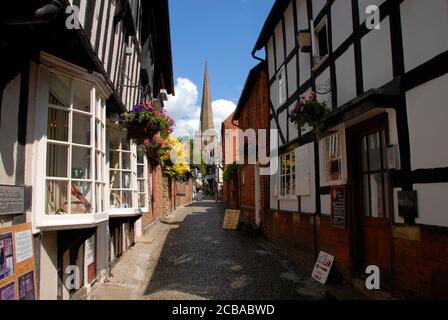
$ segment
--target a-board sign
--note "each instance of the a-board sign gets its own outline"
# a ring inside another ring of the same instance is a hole
[[[328,277],[334,261],[334,256],[331,255],[325,252],[321,251],[317,260],[314,268],[312,274],[312,278],[322,284],[326,284]]]
[[[238,227],[239,220],[240,214],[240,210],[233,210],[227,209],[225,213],[225,215],[223,225],[223,229],[232,230],[236,230]]]
[[[346,190],[346,186],[333,186],[331,189],[331,221],[332,225],[340,227],[346,227],[346,212],[347,207]]]
[[[35,264],[33,248],[33,239],[31,229],[31,224],[27,223],[5,228],[0,228],[0,300],[36,300],[35,275]]]

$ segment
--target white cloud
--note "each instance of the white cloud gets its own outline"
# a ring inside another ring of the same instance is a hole
[[[166,104],[167,113],[175,120],[176,124],[174,134],[179,137],[186,136],[193,136],[194,132],[198,132],[199,128],[200,110],[200,105],[201,101],[198,101],[198,92],[196,84],[187,78],[177,78],[175,88],[176,96],[169,96],[168,102]],[[212,101],[212,108],[215,126],[219,135],[221,127],[221,123],[235,110],[236,106],[234,102],[223,99]]]

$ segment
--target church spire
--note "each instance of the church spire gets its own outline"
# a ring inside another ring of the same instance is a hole
[[[208,63],[206,59],[205,68],[204,81],[203,88],[203,92],[201,110],[200,127],[201,133],[209,129],[214,129],[213,117],[212,108],[212,104],[210,92],[210,87],[208,69]]]

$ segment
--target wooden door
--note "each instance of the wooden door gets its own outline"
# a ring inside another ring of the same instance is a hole
[[[391,203],[392,197],[389,173],[387,169],[386,149],[388,137],[387,132],[387,123],[385,117],[380,117],[363,123],[350,131],[349,136],[349,142],[351,175],[352,213],[352,248],[355,271],[361,275],[365,275],[366,266],[375,265],[379,267],[381,272],[381,281],[382,287],[390,288],[392,281],[392,235],[391,228],[392,208]]]

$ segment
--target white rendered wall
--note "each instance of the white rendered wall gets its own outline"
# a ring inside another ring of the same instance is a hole
[[[352,45],[340,58],[336,60],[336,67],[337,89],[337,96],[338,98],[337,105],[340,106],[346,103],[356,97],[356,84],[355,65],[354,50]]]
[[[362,62],[363,72],[364,90],[367,91],[371,89],[379,88],[389,82],[393,79],[393,71],[392,56],[389,18],[385,18],[381,23],[381,30],[372,30],[365,36],[361,39],[362,53]]]
[[[428,225],[448,227],[448,215],[446,201],[448,193],[448,183],[439,183],[437,184],[418,184],[414,185],[414,190],[418,191],[418,210],[419,216],[416,220],[416,223]]]
[[[3,98],[1,102],[1,120],[0,133],[1,137],[0,142],[0,184],[15,185],[16,169],[16,157],[18,133],[18,116],[20,93],[20,75],[6,85],[3,94]]]
[[[332,39],[333,51],[337,49],[353,32],[353,26],[351,22],[351,15],[352,9],[350,0],[340,0],[334,1],[331,8],[332,14],[331,13],[332,21]]]
[[[296,92],[297,88],[297,71],[296,56],[294,56],[287,65],[288,88],[288,98],[292,96],[292,94]]]
[[[286,46],[287,52],[286,50],[287,57],[295,47],[295,30],[294,19],[292,1],[285,12],[285,17],[284,15],[285,23],[285,30],[286,42]]]
[[[413,0],[407,0],[402,3],[400,7],[404,49],[405,67],[407,71],[411,70],[416,67],[426,62],[444,51],[448,50],[448,0],[433,0],[429,1]]]
[[[58,282],[57,259],[57,232],[44,232],[42,235],[42,239],[40,251],[40,291],[39,298],[42,300],[57,300]]]
[[[285,53],[284,49],[283,34],[283,30],[282,21],[280,21],[275,29],[275,44],[276,52],[277,70],[283,64],[284,60],[284,53]]]
[[[425,84],[408,91],[406,95],[410,142],[411,148],[411,164],[413,170],[427,168],[448,167],[448,152],[447,135],[445,134],[448,121],[448,109],[447,105],[448,97],[448,75],[444,75]]]

